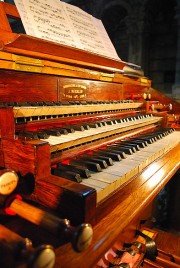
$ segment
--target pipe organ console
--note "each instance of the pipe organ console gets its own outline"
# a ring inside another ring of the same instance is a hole
[[[180,147],[179,116],[180,108],[179,104],[151,87],[151,81],[138,73],[130,72],[126,73],[126,62],[117,61],[94,54],[21,34],[13,33],[10,28],[7,17],[19,18],[19,14],[14,6],[0,2],[0,13],[3,19],[3,23],[0,27],[0,163],[1,169],[14,170],[12,181],[7,174],[1,178],[0,193],[4,197],[3,187],[6,187],[7,194],[11,193],[22,196],[33,212],[32,204],[39,213],[51,213],[53,219],[61,218],[70,220],[74,226],[93,226],[93,239],[87,250],[81,253],[74,251],[69,243],[54,243],[54,238],[50,239],[50,244],[55,244],[56,262],[54,267],[109,267],[106,256],[115,247],[120,251],[123,244],[132,242],[140,222],[146,217],[152,216],[151,203],[160,191],[179,169],[180,161]],[[1,215],[1,223],[24,237],[27,229],[33,227],[25,222],[7,216]],[[21,215],[23,201],[13,201],[10,206]],[[38,244],[42,243],[41,238],[33,230],[30,238]],[[131,265],[121,267],[140,267]]]

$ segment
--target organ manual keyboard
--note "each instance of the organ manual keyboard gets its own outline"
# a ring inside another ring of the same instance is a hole
[[[33,181],[28,193],[22,190],[21,184],[17,186],[17,191],[26,201],[42,207],[62,218],[68,218],[74,226],[85,222],[90,223],[94,226],[94,237],[89,250],[80,254],[73,252],[69,244],[56,246],[56,267],[93,267],[103,255],[114,243],[117,237],[133,222],[143,218],[143,212],[167,182],[171,179],[178,169],[180,161],[179,150],[180,133],[178,127],[179,104],[151,87],[151,81],[135,70],[129,71],[125,62],[117,61],[91,53],[21,34],[13,33],[10,28],[7,16],[19,18],[16,7],[0,2],[0,13],[3,18],[3,23],[0,27],[1,48],[0,53],[0,125],[1,135],[0,166],[7,169],[11,169],[18,173],[24,184],[28,182],[27,177],[31,177]],[[24,237],[26,225],[16,225],[16,230]],[[130,241],[134,234],[134,228],[125,239]],[[13,229],[9,219],[4,224]],[[36,239],[33,233],[31,240]]]

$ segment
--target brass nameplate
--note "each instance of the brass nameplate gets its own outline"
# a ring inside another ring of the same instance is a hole
[[[63,86],[64,92],[64,97],[68,99],[82,99],[86,97],[86,91],[87,87],[85,85],[75,84],[67,84]]]

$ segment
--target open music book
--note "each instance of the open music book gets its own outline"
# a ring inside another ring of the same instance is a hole
[[[15,0],[16,6],[20,14],[22,22],[26,32],[26,34],[43,39],[81,49],[105,56],[116,60],[120,60],[112,43],[101,21],[92,16],[86,12],[77,7],[58,0]]]

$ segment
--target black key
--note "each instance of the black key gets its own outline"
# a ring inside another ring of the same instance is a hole
[[[104,156],[110,157],[113,159],[111,160],[117,161],[121,161],[122,159],[119,153],[116,151],[105,149],[99,149],[98,152]]]
[[[93,104],[93,101],[87,101],[87,104],[91,104],[89,105]]]
[[[103,126],[107,126],[107,123],[105,121],[101,121],[101,125]]]
[[[150,137],[152,136],[148,137],[150,136],[147,137],[152,140],[152,143],[156,141],[156,138],[154,137]]]
[[[69,133],[67,129],[61,128],[63,129],[59,129],[59,132],[64,135],[67,135]]]
[[[99,172],[102,171],[102,170],[99,164],[86,160],[71,160],[70,163],[80,166],[82,166],[86,167],[90,170],[95,172]]]
[[[154,141],[150,138],[144,138],[140,137],[142,138],[139,137],[139,140],[144,141],[145,141],[149,144],[152,144],[153,142]]]
[[[48,129],[44,130],[48,135],[57,136],[61,136],[60,132],[58,130],[52,129]]]
[[[87,105],[87,102],[85,101],[80,101],[80,104],[83,105]]]
[[[48,139],[49,137],[49,135],[44,131],[39,131],[37,132],[36,132],[39,139]]]
[[[160,134],[156,134],[155,138],[156,140],[156,141],[160,139],[161,139],[161,135]]]
[[[132,155],[133,153],[133,152],[131,148],[118,146],[119,147],[113,146],[108,146],[108,148],[116,151],[120,154],[124,154],[123,153]]]
[[[168,131],[164,131],[163,134],[164,137],[168,135]]]
[[[95,122],[89,122],[88,124],[90,128],[98,128],[99,127],[97,123]]]
[[[160,139],[164,136],[160,133],[154,133],[154,136],[151,137],[154,137],[159,140]]]
[[[124,121],[122,122],[126,122],[131,121],[131,118],[130,117],[126,117],[124,118],[118,119]]]
[[[98,158],[105,160],[108,166],[112,166],[113,165],[113,161],[111,157],[101,155],[100,153],[95,153],[97,152],[94,153],[93,151],[93,155],[98,156]]]
[[[130,141],[122,141],[122,145],[129,145],[135,147],[136,151],[139,151],[140,150],[140,146],[137,144]]]
[[[76,104],[75,101],[69,101],[70,106],[71,105],[75,105]]]
[[[144,148],[145,147],[148,146],[148,142],[144,140],[136,139],[135,140],[133,139],[132,141],[141,144],[142,146],[145,146],[141,148]],[[142,144],[143,144],[143,145]]]
[[[35,102],[29,102],[29,105],[34,107],[43,106],[43,103]]]
[[[45,106],[45,103],[43,102],[37,102],[38,106]]]
[[[54,101],[55,105],[57,106],[61,106],[62,105],[60,101]]]
[[[61,101],[61,105],[68,106],[70,105],[69,101]]]
[[[123,147],[128,148],[129,148],[133,151],[132,152],[136,153],[137,152],[136,147],[136,146],[128,144],[122,144],[119,146],[125,148]]]
[[[137,150],[136,150],[135,146],[127,144],[120,143],[120,144],[111,145],[114,147],[121,148],[130,148],[134,154],[135,153],[136,153]]]
[[[26,131],[17,133],[18,135],[19,136],[20,136],[33,139],[38,139],[38,136],[36,132]]]
[[[60,132],[60,134],[67,135],[68,134],[68,130],[63,128],[55,127],[52,128]]]
[[[51,171],[53,175],[59,176],[73,181],[78,182],[82,182],[82,179],[79,174],[71,171],[63,171],[57,168],[52,168]]]
[[[99,121],[96,121],[96,124],[100,127],[104,126],[103,125],[103,122]]]
[[[81,124],[84,128],[85,130],[89,130],[90,128],[90,126],[86,123],[81,123]]]
[[[109,150],[112,150],[110,151],[116,152],[120,155],[121,159],[126,159],[127,157],[126,153],[122,150],[118,148],[119,149],[113,149],[115,148]]]
[[[84,131],[85,130],[83,126],[81,125],[77,125],[73,124],[71,125],[67,125],[67,127],[66,126],[65,124],[64,127],[65,128],[67,129],[68,128],[66,127],[72,128],[77,131]]]
[[[131,143],[134,144],[138,145],[139,148],[144,148],[148,145],[146,143],[142,141],[137,141],[139,140],[135,141],[137,140],[131,140]]]
[[[51,101],[45,101],[44,104],[46,106],[55,106],[56,105],[55,102]]]
[[[120,118],[116,118],[115,121],[116,125],[118,122],[119,124],[121,119]]]
[[[85,178],[89,178],[91,176],[90,171],[86,168],[71,164],[66,164],[68,165],[60,163],[59,162],[58,167],[59,169],[66,170],[73,171],[77,173],[82,177]]]
[[[86,160],[84,161],[88,160],[95,163],[99,164],[102,169],[104,169],[108,167],[108,166],[105,160],[99,159],[98,157],[94,156],[90,155],[92,156],[84,155],[86,156],[82,156],[79,160],[81,161],[82,160]]]
[[[158,136],[161,138],[163,138],[164,134],[163,136],[163,133],[158,133]]]
[[[161,133],[159,133],[158,136],[162,139],[163,138],[163,134]]]
[[[81,104],[80,101],[74,101],[75,105],[80,105]]]
[[[154,135],[150,136],[147,137],[150,138],[154,141],[153,142],[157,141],[157,137]]]
[[[68,132],[69,133],[74,133],[75,131],[76,130],[72,127],[64,125],[63,128],[64,130],[65,128]]]
[[[117,119],[112,119],[111,122],[112,120],[113,124],[117,124],[118,123]]]
[[[17,102],[15,103],[16,105],[14,106],[25,107],[29,107],[30,106],[28,102]]]
[[[105,121],[107,125],[113,125],[114,124],[113,121],[109,120],[107,120]]]

